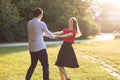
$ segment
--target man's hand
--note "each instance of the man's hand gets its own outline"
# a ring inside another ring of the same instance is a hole
[[[55,39],[56,39],[60,38],[60,35],[55,35]]]

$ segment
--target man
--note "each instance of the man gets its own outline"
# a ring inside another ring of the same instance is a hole
[[[26,80],[30,80],[31,77],[37,64],[38,60],[40,61],[42,66],[43,72],[43,80],[49,80],[49,71],[48,56],[46,50],[46,46],[43,39],[43,34],[44,32],[46,36],[47,35],[49,38],[54,39],[55,37],[55,35],[51,34],[53,33],[49,31],[45,23],[42,21],[41,20],[43,16],[43,10],[40,8],[36,8],[33,10],[33,14],[34,18],[28,22],[28,27],[27,25],[28,30],[28,34],[29,48],[30,53],[31,57],[31,64],[27,72],[26,76]]]

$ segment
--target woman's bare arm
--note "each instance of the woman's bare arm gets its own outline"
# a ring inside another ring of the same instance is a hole
[[[55,35],[59,35],[63,34],[63,31],[59,31],[52,33]]]
[[[69,33],[67,34],[62,35],[59,37],[64,38],[73,36],[73,33]]]

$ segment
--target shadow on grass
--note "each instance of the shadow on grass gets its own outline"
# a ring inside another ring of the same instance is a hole
[[[0,56],[10,54],[16,53],[19,52],[17,53],[24,51],[29,51],[28,48],[28,46],[22,46],[18,47],[6,47],[0,48]],[[47,48],[52,47],[56,47],[60,45],[47,45]]]

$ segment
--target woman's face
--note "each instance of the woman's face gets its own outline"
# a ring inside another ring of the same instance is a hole
[[[73,20],[71,19],[69,19],[68,24],[69,27],[73,27]]]

